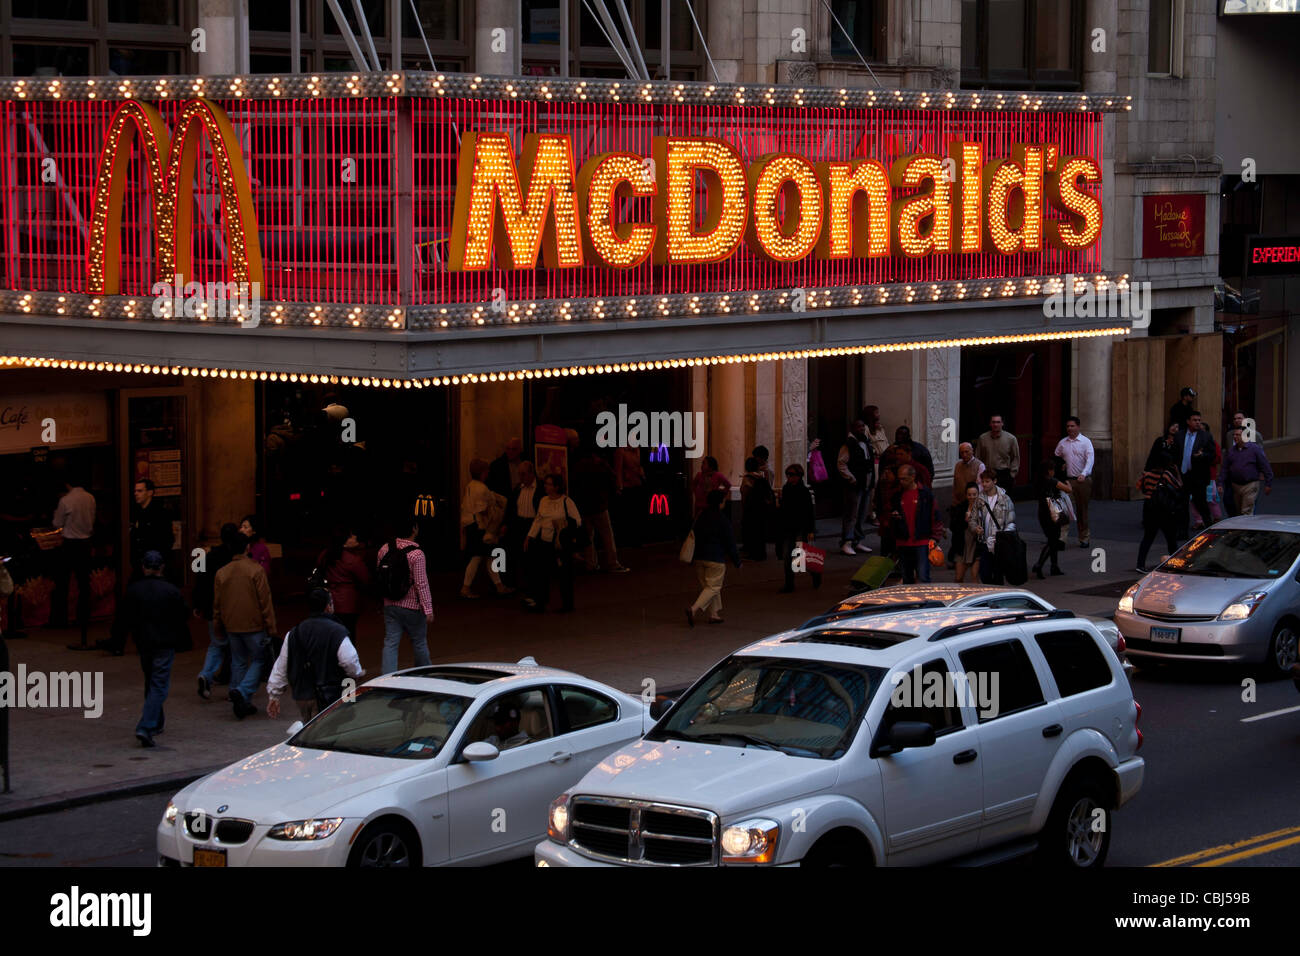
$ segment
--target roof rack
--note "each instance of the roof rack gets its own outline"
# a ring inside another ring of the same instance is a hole
[[[814,643],[853,647],[871,650],[877,650],[887,648],[904,641],[915,639],[918,635],[911,633],[905,633],[851,629],[836,629],[831,628],[808,633],[782,639],[782,643]]]
[[[846,609],[829,611],[809,619],[798,626],[797,630],[826,625],[863,616],[914,610],[940,608],[948,606],[943,602],[936,600],[917,600],[889,604],[866,604]]]
[[[1030,621],[1072,618],[1076,616],[1072,610],[1057,609],[1049,611],[1027,611],[1004,614],[994,617],[941,628],[929,637],[928,641],[933,642],[979,630],[1015,623]]]

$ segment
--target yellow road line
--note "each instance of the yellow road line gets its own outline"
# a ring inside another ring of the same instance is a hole
[[[1293,826],[1231,843],[1205,849],[1150,865],[1154,867],[1170,867],[1188,864],[1196,861],[1252,846],[1256,844],[1274,840],[1296,834],[1300,834],[1300,826]]]
[[[1300,844],[1300,836],[1295,836],[1290,838],[1263,845],[1234,854],[1194,864],[1197,867],[1215,867],[1259,855],[1272,852],[1291,845]]]

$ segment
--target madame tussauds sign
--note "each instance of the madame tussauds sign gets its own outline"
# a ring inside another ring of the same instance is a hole
[[[449,264],[454,271],[476,271],[496,268],[535,269],[540,253],[547,268],[576,268],[587,264],[629,270],[652,256],[655,264],[707,263],[728,259],[744,242],[757,256],[774,261],[888,257],[923,258],[934,254],[1086,249],[1098,241],[1101,229],[1100,169],[1093,157],[1068,155],[1051,143],[1015,143],[1010,156],[985,160],[980,142],[951,140],[947,155],[914,153],[885,164],[869,157],[817,163],[793,152],[768,153],[747,164],[727,140],[708,137],[655,137],[649,158],[630,152],[601,152],[577,167],[569,135],[528,133],[518,158],[507,132],[470,132],[461,137]],[[628,198],[651,198],[652,215],[647,222],[622,217]]]

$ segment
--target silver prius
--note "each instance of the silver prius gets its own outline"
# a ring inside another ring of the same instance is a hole
[[[1285,676],[1297,659],[1297,636],[1300,632],[1300,517],[1244,516],[1224,520],[1204,530],[1126,592],[1118,604],[1115,620],[1125,640],[1129,657],[1138,659],[1209,660],[1263,665],[1270,675]]]

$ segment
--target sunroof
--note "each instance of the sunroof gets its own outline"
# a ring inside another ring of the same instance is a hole
[[[470,684],[481,684],[513,675],[506,672],[482,668],[443,666],[430,666],[403,672],[400,676],[434,678]]]
[[[855,647],[866,649],[883,649],[918,636],[904,633],[849,629],[824,629],[807,634],[787,638],[781,643],[815,643]]]
[[[857,604],[846,607],[842,606],[812,618],[800,625],[802,629],[870,615],[922,609],[946,607],[945,602],[934,600],[917,600],[905,602],[873,604]]]

